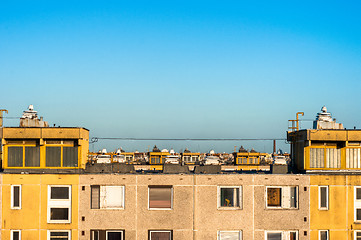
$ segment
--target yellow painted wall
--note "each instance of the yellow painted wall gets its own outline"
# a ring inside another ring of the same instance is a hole
[[[354,186],[361,186],[361,175],[310,175],[310,233],[310,240],[318,240],[318,230],[330,230],[330,240],[346,239],[354,240],[354,230],[361,230],[361,223],[355,223],[354,218]],[[329,210],[319,210],[318,207],[319,203],[318,186],[329,186]]]
[[[61,174],[2,174],[2,179],[3,183],[2,190],[2,225],[1,235],[3,240],[10,239],[10,230],[22,230],[22,239],[47,239],[47,230],[72,230],[72,240],[78,239],[78,191],[79,175]],[[71,223],[62,224],[48,223],[47,221],[48,185],[72,185],[72,198]],[[11,185],[21,185],[21,209],[17,210],[11,208]]]

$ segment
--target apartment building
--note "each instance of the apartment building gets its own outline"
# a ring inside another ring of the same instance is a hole
[[[335,123],[321,123],[330,115],[326,112],[316,122],[316,129],[291,131],[286,134],[291,144],[291,156],[295,167],[289,172],[286,166],[271,166],[271,171],[253,170],[239,170],[237,164],[232,167],[188,165],[169,168],[157,163],[161,167],[149,171],[123,163],[96,163],[88,161],[89,131],[84,128],[67,128],[51,127],[37,118],[33,110],[29,109],[19,127],[8,127],[0,128],[2,148],[2,171],[0,175],[1,225],[1,239],[18,240],[38,239],[51,240],[129,240],[187,240],[191,239],[240,240],[337,240],[342,239],[361,240],[361,182],[360,167],[361,131],[340,129],[340,125]]]

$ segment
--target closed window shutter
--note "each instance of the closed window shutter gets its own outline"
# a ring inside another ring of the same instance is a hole
[[[151,240],[171,240],[171,236],[170,232],[151,232]]]
[[[172,207],[171,203],[172,193],[172,188],[170,187],[150,187],[149,190],[149,208],[170,208]]]
[[[122,202],[123,198],[123,187],[121,186],[102,186],[100,192],[100,196],[101,202],[100,200],[101,206],[99,207],[104,208],[122,208],[123,206]]]
[[[91,208],[94,209],[99,209],[100,207],[100,186],[91,186]]]
[[[281,188],[268,188],[267,191],[267,205],[273,207],[281,207]]]

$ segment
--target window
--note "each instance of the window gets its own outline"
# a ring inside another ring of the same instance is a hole
[[[242,240],[242,231],[218,231],[218,240]]]
[[[71,186],[48,186],[48,223],[70,223],[71,221]],[[66,238],[59,238],[62,239],[68,239]]]
[[[240,186],[220,186],[222,187],[218,187],[218,208],[242,208],[242,187]]]
[[[148,190],[149,192],[149,209],[171,209],[172,207],[172,200],[173,190],[172,186],[149,186]]]
[[[46,141],[46,167],[78,167],[78,147],[77,147],[75,142],[73,141]]]
[[[298,231],[266,231],[265,234],[265,239],[268,240],[297,240],[298,238]]]
[[[360,159],[361,159],[360,154],[360,148],[346,148],[346,168],[361,168]]]
[[[258,158],[254,157],[249,157],[249,164],[258,164],[259,162]]]
[[[23,165],[23,147],[8,147],[8,167],[22,167]]]
[[[319,209],[322,210],[328,210],[329,205],[328,200],[329,202],[329,193],[328,186],[320,186],[318,187],[319,199]]]
[[[361,240],[361,231],[355,231],[354,234],[354,240]]]
[[[324,168],[324,148],[310,148],[310,168]]]
[[[52,231],[48,231],[48,240],[70,240],[71,238],[70,230],[50,230]]]
[[[310,148],[310,168],[340,168],[341,166],[341,149],[339,148],[322,147],[320,148]]]
[[[11,209],[21,209],[21,185],[11,185]]]
[[[361,187],[359,186],[358,186],[354,188],[354,217],[355,221],[361,221]]]
[[[298,208],[298,187],[293,187],[287,186],[277,187],[270,186],[266,187],[266,204],[267,208],[274,208],[289,209],[293,209]]]
[[[164,231],[160,230],[158,231],[154,230],[150,230],[149,233],[149,240],[172,240],[172,231]]]
[[[158,156],[152,156],[151,159],[150,164],[160,164],[161,162],[161,158]]]
[[[40,148],[37,143],[36,141],[10,141],[8,142],[9,146],[7,148],[7,166],[10,167],[40,167]]]
[[[25,149],[25,167],[40,167],[40,147],[30,147],[26,146]]]
[[[11,230],[10,237],[11,235],[11,240],[21,240],[21,231],[19,230]]]
[[[123,209],[124,207],[124,186],[104,186],[94,185],[92,186],[91,187],[91,209]]]
[[[183,156],[183,161],[186,162],[190,162],[191,160],[191,156]]]
[[[91,230],[91,240],[123,240],[124,238],[124,230]]]
[[[319,240],[329,240],[329,231],[327,230],[319,230]]]

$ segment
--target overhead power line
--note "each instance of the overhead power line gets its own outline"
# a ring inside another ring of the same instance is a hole
[[[116,137],[92,137],[90,143],[94,143],[99,141],[97,140],[118,140],[139,141],[271,141],[275,140],[277,141],[282,140],[286,140],[286,138],[136,138]]]

